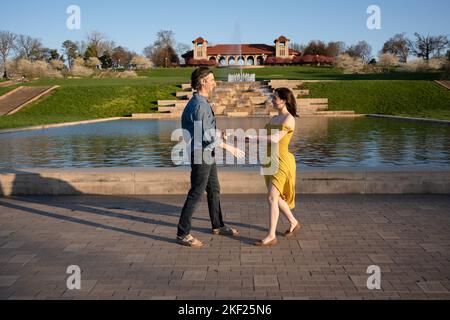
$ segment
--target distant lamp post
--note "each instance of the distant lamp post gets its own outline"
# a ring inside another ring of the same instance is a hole
[[[168,68],[168,57],[165,57],[165,67]]]

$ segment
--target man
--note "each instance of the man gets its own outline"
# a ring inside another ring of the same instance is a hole
[[[209,213],[212,225],[212,232],[215,235],[232,236],[237,236],[239,231],[224,225],[220,203],[220,186],[217,171],[217,167],[214,161],[215,152],[215,148],[219,147],[228,151],[237,158],[242,158],[245,156],[244,152],[230,145],[224,143],[220,135],[213,134],[209,134],[212,130],[216,130],[216,121],[214,113],[208,99],[216,86],[213,72],[208,68],[202,67],[195,70],[191,77],[191,82],[192,88],[196,91],[186,107],[182,115],[182,128],[189,133],[188,149],[190,153],[191,167],[191,187],[182,211],[178,227],[177,238],[177,243],[190,247],[202,247],[204,243],[190,235],[192,218],[197,205],[206,189],[208,203]],[[200,124],[201,130],[198,130]]]

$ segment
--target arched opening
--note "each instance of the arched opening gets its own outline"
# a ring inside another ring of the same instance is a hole
[[[215,57],[210,57],[209,61],[212,63],[217,64],[217,61]]]
[[[219,65],[221,66],[225,66],[227,65],[227,61],[225,57],[221,56],[219,59]]]
[[[243,56],[239,56],[238,58],[238,62],[237,60],[238,65],[243,66],[245,65],[245,60]]]
[[[264,63],[264,58],[262,56],[258,56],[257,59],[257,65],[263,65]]]
[[[251,66],[255,64],[254,58],[253,56],[249,56],[247,59],[247,65]]]
[[[234,57],[229,57],[228,61],[228,65],[232,66],[236,64],[236,61]]]

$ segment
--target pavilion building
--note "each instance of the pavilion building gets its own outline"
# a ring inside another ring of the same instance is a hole
[[[290,63],[301,57],[302,53],[298,51],[289,48],[290,39],[281,36],[274,40],[274,45],[258,44],[221,44],[208,46],[208,41],[201,37],[198,38],[193,41],[194,49],[181,56],[185,59],[187,65],[196,65],[203,64],[223,66],[233,66],[237,65],[246,66],[264,65],[269,61],[275,61],[278,63]]]

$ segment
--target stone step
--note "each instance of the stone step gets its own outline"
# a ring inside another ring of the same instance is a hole
[[[187,100],[179,100],[181,101],[177,101],[175,105],[175,106],[177,109],[181,109],[184,110],[184,109],[187,105],[190,102]]]
[[[251,97],[250,100],[254,105],[257,104],[265,104],[268,100],[269,98],[264,96],[262,97]]]
[[[187,84],[181,84],[182,91],[183,90],[191,90],[192,88],[190,82],[189,84],[185,83]]]
[[[302,113],[312,113],[320,111],[327,111],[329,107],[325,106],[309,105],[311,106],[303,106],[297,107],[297,112]]]
[[[194,93],[191,91],[181,91],[183,92],[178,92],[176,93],[176,97],[180,99],[190,99],[192,98]]]
[[[269,111],[266,109],[254,109],[253,112],[253,114],[258,115],[269,115]]]
[[[172,106],[176,105],[176,103],[180,100],[158,100],[157,103],[158,106],[169,106],[174,105]]]
[[[356,115],[355,111],[318,111],[314,113],[317,115],[324,116],[352,116]]]
[[[182,113],[178,112],[176,113],[138,113],[132,114],[132,119],[138,120],[151,119],[173,118],[180,118]]]
[[[310,90],[293,90],[293,92],[296,98],[300,96],[301,97],[305,96],[309,96],[310,94]]]
[[[298,106],[311,105],[324,105],[329,103],[329,100],[326,98],[303,98],[301,99],[297,99],[296,101]]]
[[[227,115],[229,117],[233,117],[237,118],[242,117],[247,117],[249,116],[249,112],[228,112]]]
[[[158,112],[172,112],[170,113],[176,112],[180,112],[184,111],[184,108],[180,108],[168,106],[164,106],[162,107],[158,107]]]

